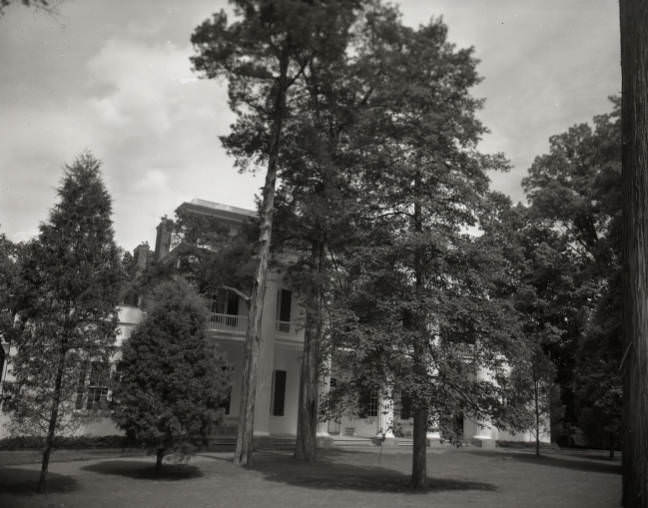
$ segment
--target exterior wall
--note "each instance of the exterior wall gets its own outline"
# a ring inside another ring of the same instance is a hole
[[[77,410],[74,415],[80,419],[80,425],[74,433],[76,435],[89,435],[93,436],[110,435],[117,435],[122,433],[116,426],[107,413],[107,411],[81,410]],[[129,337],[135,327],[143,318],[143,312],[136,307],[123,305],[118,308],[118,331],[115,344],[118,348]],[[0,438],[9,437],[9,415],[0,410]],[[13,377],[10,369],[5,368],[5,380],[12,381]],[[111,363],[114,367],[120,356],[118,351],[111,360]],[[16,350],[12,348],[8,356],[15,354]],[[110,397],[110,390],[107,395]]]

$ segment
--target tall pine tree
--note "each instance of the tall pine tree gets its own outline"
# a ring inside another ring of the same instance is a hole
[[[100,162],[87,152],[66,167],[64,179],[58,190],[59,201],[51,211],[49,221],[41,225],[38,238],[29,243],[22,252],[20,267],[25,299],[19,311],[20,318],[25,324],[16,355],[11,359],[17,390],[13,400],[11,417],[15,428],[46,436],[39,485],[41,492],[45,489],[49,460],[56,435],[74,423],[73,402],[80,371],[89,361],[107,364],[116,336],[116,311],[122,275],[118,252],[113,238],[111,199],[101,179]]]
[[[207,78],[224,77],[228,80],[230,107],[238,116],[230,134],[220,139],[242,169],[265,164],[266,173],[262,196],[256,271],[252,286],[242,383],[242,392],[235,459],[235,463],[245,465],[251,461],[257,364],[261,343],[260,330],[272,231],[276,181],[281,166],[280,155],[286,122],[291,113],[291,96],[309,63],[322,51],[344,50],[345,46],[338,34],[347,32],[356,2],[336,0],[279,0],[258,0],[252,1],[232,0],[236,20],[228,25],[227,16],[223,10],[196,28],[190,40],[198,53],[192,59],[195,69]]]

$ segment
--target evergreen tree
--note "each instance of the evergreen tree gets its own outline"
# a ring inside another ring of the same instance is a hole
[[[242,385],[242,391],[235,463],[245,465],[251,461],[257,363],[261,342],[260,329],[272,230],[276,181],[280,165],[280,156],[286,121],[291,112],[291,94],[309,62],[322,51],[330,51],[334,47],[344,51],[345,45],[340,43],[339,34],[347,32],[355,2],[346,1],[266,0],[247,1],[232,0],[236,21],[228,25],[227,15],[222,11],[196,28],[190,39],[198,54],[192,58],[195,69],[207,78],[224,77],[228,80],[230,106],[238,116],[230,135],[221,139],[230,154],[234,155],[241,169],[266,163],[267,167],[262,197],[256,271],[252,286]]]
[[[356,241],[360,217],[359,192],[354,180],[356,174],[354,166],[362,156],[358,147],[353,144],[351,134],[360,116],[366,112],[374,76],[380,73],[380,60],[369,66],[366,57],[359,57],[359,50],[374,33],[366,27],[377,13],[392,12],[393,8],[374,3],[364,7],[347,41],[347,51],[341,53],[335,48],[320,52],[305,68],[301,86],[293,101],[293,114],[288,120],[281,153],[282,169],[278,191],[274,250],[286,254],[277,256],[305,311],[304,328],[304,349],[300,379],[296,449],[295,455],[298,460],[313,461],[316,457],[316,433],[320,410],[319,391],[320,378],[325,374],[330,356],[328,337],[327,301],[331,298],[332,282],[338,267],[336,261],[348,245]]]
[[[411,397],[414,419],[413,488],[426,487],[426,433],[439,414],[463,407],[468,415],[489,415],[498,398],[497,378],[503,375],[504,358],[513,341],[514,320],[508,323],[510,300],[494,297],[497,253],[464,234],[465,228],[476,225],[488,188],[487,170],[507,168],[502,156],[483,156],[474,149],[484,129],[474,115],[482,102],[470,96],[469,89],[479,81],[471,49],[459,51],[447,41],[447,26],[440,20],[433,20],[415,30],[401,24],[397,11],[375,15],[368,26],[380,36],[367,38],[367,46],[361,50],[368,63],[379,57],[382,71],[373,81],[367,110],[353,130],[356,146],[364,147],[356,176],[368,222],[361,244],[347,250],[345,273],[350,277],[341,286],[340,303],[353,311],[349,318],[338,321],[335,333],[347,352],[339,358],[354,375],[354,386],[382,390],[388,398],[399,391]],[[475,375],[478,368],[489,370],[492,382]]]
[[[160,284],[150,298],[153,303],[145,318],[122,347],[118,370],[119,381],[113,396],[115,422],[135,441],[153,451],[156,456],[156,471],[160,470],[164,456],[174,451],[190,452],[193,447],[204,445],[211,430],[222,414],[221,404],[228,398],[230,383],[227,367],[208,339],[206,330],[208,311],[199,296],[184,282],[180,280]]]
[[[46,434],[39,487],[41,491],[45,489],[49,460],[56,435],[74,423],[73,402],[81,367],[90,361],[106,364],[112,351],[116,330],[116,309],[122,275],[117,248],[114,242],[111,218],[111,200],[100,177],[100,162],[86,152],[67,167],[62,185],[58,189],[59,201],[51,211],[49,222],[41,224],[38,238],[26,245],[20,256],[20,277],[23,285],[24,299],[18,311],[24,326],[17,353],[11,360],[17,390],[12,402],[12,425],[22,433]]]

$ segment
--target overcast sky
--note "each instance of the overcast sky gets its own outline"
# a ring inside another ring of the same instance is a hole
[[[32,237],[54,203],[64,164],[87,148],[103,161],[104,179],[113,199],[116,240],[123,248],[132,249],[143,240],[154,244],[155,227],[163,214],[171,215],[181,202],[197,197],[252,209],[263,176],[239,175],[219,144],[218,135],[226,134],[233,117],[227,108],[225,83],[196,79],[188,63],[192,50],[188,39],[195,26],[227,3],[223,0],[62,0],[55,17],[17,5],[10,7],[0,21],[0,230],[16,241]],[[449,27],[449,38],[460,47],[474,46],[484,80],[473,92],[487,101],[479,116],[490,130],[479,147],[486,152],[503,151],[514,164],[512,173],[493,175],[493,186],[519,200],[524,198],[519,182],[536,156],[547,151],[549,136],[610,109],[607,97],[620,91],[618,0],[403,0],[399,2],[406,23],[415,26],[441,14]]]

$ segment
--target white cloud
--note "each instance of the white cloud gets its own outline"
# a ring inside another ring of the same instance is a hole
[[[156,169],[148,170],[144,175],[144,177],[134,184],[133,188],[138,191],[153,192],[158,192],[168,190],[168,178],[166,174],[161,171]]]

